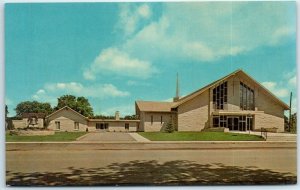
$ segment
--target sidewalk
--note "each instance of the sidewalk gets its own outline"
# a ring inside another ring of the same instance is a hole
[[[130,133],[128,134],[132,136],[130,137],[132,137],[138,142],[151,142],[151,141],[145,138],[137,133]]]

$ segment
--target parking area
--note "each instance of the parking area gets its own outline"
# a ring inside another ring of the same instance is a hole
[[[129,133],[119,132],[97,132],[95,133],[89,133],[83,136],[82,138],[78,139],[78,141],[136,141]]]

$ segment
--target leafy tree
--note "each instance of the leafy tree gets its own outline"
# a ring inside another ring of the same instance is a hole
[[[47,115],[53,112],[53,110],[50,104],[48,103],[43,103],[36,101],[25,101],[18,104],[15,109],[16,113],[16,116],[21,117],[23,113],[45,113]]]
[[[174,127],[171,121],[170,120],[167,124],[166,129],[165,127],[165,132],[171,133],[175,131]]]
[[[291,115],[291,128],[289,128],[289,120],[287,116],[284,116],[284,127],[286,132],[296,133],[297,131],[297,113],[295,113]]]
[[[295,113],[291,115],[291,122],[290,120],[291,124],[291,127],[290,132],[292,133],[296,133],[297,131],[297,113]]]
[[[92,116],[91,119],[115,119],[115,116],[111,116],[99,115],[94,115],[96,116]]]
[[[8,107],[9,106],[5,105],[5,129],[9,129],[9,121],[7,116],[9,112],[8,111]]]
[[[87,117],[89,117],[93,116],[93,109],[90,104],[88,100],[84,97],[78,97],[71,95],[64,95],[58,98],[58,103],[54,110],[56,110],[60,109],[66,106],[67,106],[78,112],[83,115]]]
[[[7,120],[7,115],[9,114],[8,107],[9,106],[5,105],[5,120]]]
[[[287,133],[289,130],[289,120],[287,116],[284,116],[284,128]]]
[[[137,116],[138,115],[127,115],[123,118],[126,120],[134,120],[138,119]]]

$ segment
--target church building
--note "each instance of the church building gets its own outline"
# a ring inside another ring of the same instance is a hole
[[[284,111],[290,109],[288,105],[283,102],[258,82],[242,70],[237,70],[222,78],[209,84],[206,86],[184,97],[179,97],[179,83],[177,75],[177,84],[176,95],[173,99],[173,102],[139,101],[135,102],[136,113],[140,120],[136,131],[163,131],[167,124],[171,121],[176,131],[201,131],[213,128],[218,128],[226,130],[251,131],[263,128],[273,129],[275,131],[280,132],[284,132]]]

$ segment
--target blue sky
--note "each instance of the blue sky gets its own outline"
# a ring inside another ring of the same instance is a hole
[[[288,104],[290,92],[296,93],[296,7],[294,2],[214,2],[188,3],[91,3],[5,4],[5,66],[6,82],[5,101],[9,108],[10,116],[15,115],[14,108],[19,102],[27,100],[35,100],[43,102],[50,102],[52,106],[56,105],[58,96],[65,94],[70,94],[87,97],[92,105],[95,113],[109,115],[119,110],[123,116],[127,114],[134,114],[134,100],[154,100],[159,101],[170,100],[175,94],[176,73],[179,73],[181,95],[186,95],[223,76],[237,69],[242,69],[264,85],[282,100]],[[293,98],[293,111],[296,112],[296,98]]]

